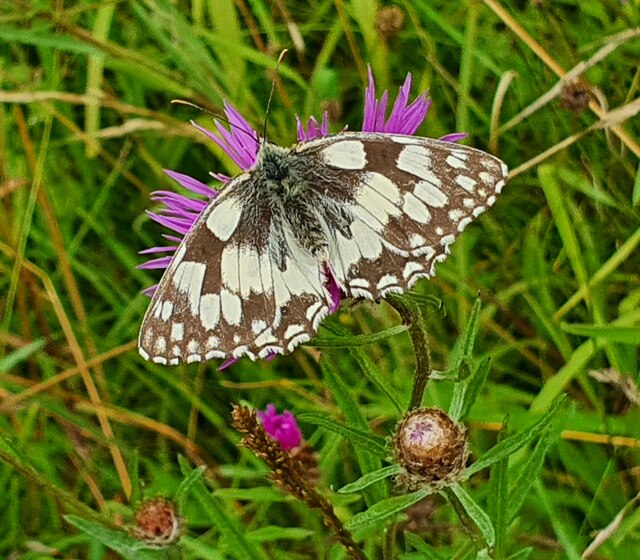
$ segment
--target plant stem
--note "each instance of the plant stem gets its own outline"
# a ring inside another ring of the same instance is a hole
[[[418,305],[399,296],[394,296],[386,298],[400,315],[403,323],[409,326],[409,332],[414,348],[416,363],[416,369],[410,402],[408,407],[408,411],[420,407],[422,402],[431,371],[430,363],[431,363],[428,335],[423,322],[422,314]]]

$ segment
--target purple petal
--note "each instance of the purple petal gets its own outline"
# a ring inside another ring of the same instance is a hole
[[[164,173],[177,182],[183,187],[196,194],[204,196],[211,199],[217,195],[217,191],[205,184],[187,175],[170,170],[164,169]]]
[[[158,287],[158,283],[143,290],[142,291],[141,293],[150,298],[154,295]]]
[[[328,262],[323,262],[323,273],[325,277],[325,283],[324,285],[330,294],[331,302],[329,313],[334,313],[339,307],[341,300],[341,291],[332,269]]]
[[[279,442],[282,449],[287,450],[292,449],[299,446],[302,440],[302,433],[293,414],[286,410],[281,414],[277,414],[274,404],[268,404],[265,411],[258,411],[257,416],[268,434]]]
[[[144,255],[145,254],[150,254],[164,252],[172,252],[176,250],[178,246],[167,246],[163,247],[155,247],[143,250],[138,252],[138,254]]]
[[[468,133],[451,133],[446,135],[439,138],[441,141],[452,142],[458,142],[468,137]]]
[[[298,116],[296,114],[297,130],[297,136],[299,143],[317,138],[328,136],[328,111],[323,112],[322,124],[319,124],[317,120],[312,116],[309,118],[306,130]]]
[[[236,363],[239,359],[240,358],[232,357],[228,357],[217,369],[217,371],[221,371],[227,368]]]
[[[137,265],[136,268],[141,269],[164,269],[168,267],[172,260],[173,256],[160,257],[162,258],[153,259],[141,264]]]
[[[184,219],[178,218],[169,218],[153,212],[147,211],[147,213],[151,219],[172,230],[183,235],[187,234],[193,224],[193,220]]]

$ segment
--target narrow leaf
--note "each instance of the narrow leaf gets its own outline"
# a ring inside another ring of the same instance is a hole
[[[430,489],[424,488],[410,494],[388,498],[377,503],[365,511],[357,514],[346,524],[346,528],[351,531],[355,531],[366,528],[393,517],[432,493]]]
[[[397,335],[408,330],[408,326],[404,325],[397,325],[376,333],[327,338],[317,338],[306,344],[318,348],[346,348],[362,346],[367,346],[381,341]]]
[[[495,530],[488,515],[459,484],[455,484],[450,488],[464,508],[468,515],[473,521],[480,531],[486,543],[492,548],[495,543]]]
[[[499,443],[482,456],[479,460],[468,468],[465,472],[465,477],[467,478],[510,455],[530,442],[540,435],[547,425],[549,424],[560,407],[566,400],[566,395],[560,395],[551,405],[545,414],[535,423],[527,429],[511,436]]]
[[[402,469],[399,465],[395,464],[365,474],[357,480],[344,486],[338,490],[338,493],[350,493],[357,492],[369,486],[374,483],[384,479],[388,477],[396,475],[400,473]]]

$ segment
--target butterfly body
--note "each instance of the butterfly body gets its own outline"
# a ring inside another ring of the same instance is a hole
[[[191,362],[248,355],[251,359],[291,351],[296,345],[309,340],[335,303],[329,285],[333,281],[346,296],[374,299],[410,288],[419,278],[432,275],[435,264],[447,257],[449,246],[465,226],[495,201],[495,196],[505,184],[507,169],[500,160],[479,150],[428,138],[378,133],[341,133],[286,148],[263,142],[253,167],[232,180],[205,208],[181,244],[156,291],[142,325],[139,343],[141,355],[160,363]]]

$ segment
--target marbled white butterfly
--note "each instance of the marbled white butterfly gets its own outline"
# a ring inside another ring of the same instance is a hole
[[[377,300],[389,293],[407,291],[419,278],[433,276],[435,263],[445,259],[451,244],[464,228],[491,205],[507,181],[507,167],[499,159],[474,148],[428,138],[382,133],[342,133],[305,142],[290,149],[263,142],[253,168],[235,178],[208,204],[178,248],[153,297],[141,327],[138,347],[143,357],[165,365],[246,356],[255,359],[292,351],[298,344],[309,341],[334,303],[326,282],[329,274],[345,296]]]

